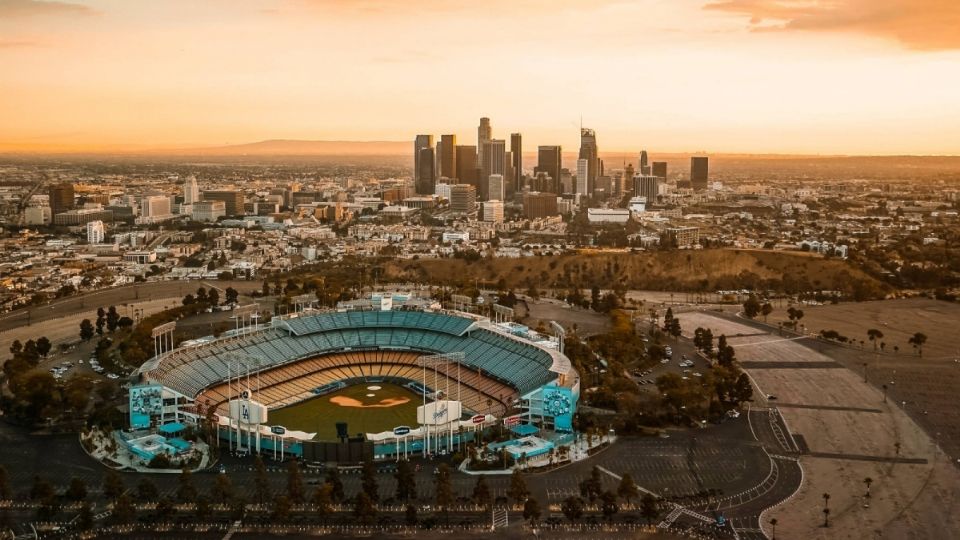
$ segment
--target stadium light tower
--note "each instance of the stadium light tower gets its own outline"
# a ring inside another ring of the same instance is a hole
[[[553,331],[558,340],[558,345],[559,351],[562,355],[564,352],[564,343],[566,336],[566,330],[560,324],[555,321],[551,321],[550,324]]]
[[[242,396],[243,392],[242,388],[244,374],[246,378],[246,391],[252,392],[250,382],[250,369],[253,365],[256,378],[256,395],[259,399],[260,385],[260,368],[262,364],[261,360],[257,357],[251,355],[234,352],[229,352],[223,355],[223,357],[227,365],[228,393],[228,403],[234,399],[232,394],[233,384],[233,380],[232,373],[236,374],[237,382],[238,396]],[[237,445],[239,449],[241,439],[240,422],[238,417],[236,427],[237,441]],[[256,445],[258,454],[260,450],[260,433],[258,424],[257,428]],[[230,444],[231,451],[233,449],[233,442],[231,439]],[[248,432],[248,446],[249,448],[250,436]],[[231,422],[233,421],[232,415],[229,415]],[[231,372],[231,365],[235,368]],[[249,398],[254,397],[250,394]]]
[[[450,396],[449,389],[450,379],[449,366],[455,363],[457,367],[457,401],[461,403],[461,388],[460,367],[465,359],[465,354],[461,351],[441,354],[422,356],[417,359],[417,365],[422,366],[422,385],[423,407],[426,408],[426,390],[427,368],[432,367],[434,371],[433,400],[437,402],[437,390],[438,366],[445,365],[446,384],[445,397]],[[430,431],[429,424],[426,424],[424,451],[424,458],[429,451],[430,443]],[[452,422],[448,422],[448,438],[447,449],[451,448],[453,439]],[[434,446],[440,446],[436,442]]]

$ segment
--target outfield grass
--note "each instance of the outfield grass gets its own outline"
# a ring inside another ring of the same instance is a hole
[[[336,422],[347,422],[349,432],[351,436],[361,433],[386,431],[401,425],[416,426],[416,407],[422,404],[422,397],[400,386],[383,383],[370,383],[357,385],[296,404],[269,412],[269,424],[283,426],[289,429],[316,432],[318,440],[336,440]],[[409,400],[404,403],[375,407],[385,400],[403,400]],[[345,406],[335,402],[355,400],[360,406]],[[368,390],[372,386],[379,386],[380,390]],[[374,394],[372,398],[366,394]]]

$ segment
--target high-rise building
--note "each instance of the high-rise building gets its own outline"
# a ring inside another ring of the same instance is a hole
[[[703,190],[707,189],[708,183],[708,157],[704,156],[695,156],[691,158],[690,178],[691,186],[694,190]]]
[[[482,146],[483,150],[481,154],[483,159],[480,165],[481,173],[480,177],[484,182],[492,175],[504,175],[506,167],[506,144],[504,140],[498,139],[493,139],[484,142]],[[487,200],[491,198],[486,191],[486,185],[482,185],[480,191],[480,196],[482,200]]]
[[[244,198],[243,193],[237,190],[211,190],[203,192],[203,201],[220,201],[224,202],[225,208],[225,216],[235,216],[244,214]],[[295,195],[290,202],[293,205],[297,204]]]
[[[197,180],[194,175],[191,175],[185,180],[183,190],[184,204],[193,204],[200,201],[200,192]]]
[[[414,159],[414,181],[415,189],[417,194],[432,194],[435,181],[435,153],[434,149],[433,136],[421,134],[416,136],[415,140]]]
[[[205,221],[212,222],[217,221],[218,218],[226,215],[226,204],[222,201],[205,201],[192,204],[191,216],[194,221]]]
[[[646,150],[642,150],[639,157],[639,169],[642,175],[649,175],[651,172],[650,167],[648,164],[648,155]]]
[[[581,141],[579,155],[579,159],[587,159],[588,172],[586,188],[586,193],[592,192],[597,177],[600,173],[600,165],[595,131],[587,128],[581,128]]]
[[[450,185],[450,210],[455,213],[468,214],[473,213],[476,209],[476,190],[473,185],[463,184]]]
[[[456,178],[456,134],[450,134],[448,135],[441,135],[441,139],[439,145],[438,159],[439,163],[439,176],[450,178]]]
[[[478,156],[478,163],[484,163],[484,143],[492,138],[492,129],[490,123],[490,119],[486,117],[480,118],[480,123],[478,127],[478,138],[477,142]]]
[[[501,201],[505,200],[505,184],[504,175],[500,174],[492,174],[488,176],[487,191],[486,189],[487,200],[496,200]]]
[[[661,183],[661,178],[656,176],[648,175],[638,174],[633,177],[633,187],[634,195],[640,197],[645,197],[649,205],[656,202],[659,191],[659,187]]]
[[[575,193],[583,195],[588,195],[589,168],[589,160],[581,158],[577,160],[576,185]]]
[[[523,176],[522,163],[523,165],[522,150],[522,137],[520,133],[512,133],[510,137],[510,149],[512,169],[512,177],[508,177],[508,181],[512,186],[513,192],[518,192],[522,190],[523,186],[521,185]]]
[[[170,197],[163,195],[152,195],[141,198],[140,213],[142,218],[147,218],[151,220],[156,220],[166,218],[172,215],[170,201]]]
[[[105,228],[102,220],[94,220],[96,221],[91,221],[86,224],[87,242],[90,244],[99,244],[104,242],[105,236]]]
[[[652,175],[660,178],[665,181],[667,177],[667,162],[659,161],[652,163]]]
[[[456,173],[454,177],[461,183],[473,185],[477,184],[476,170],[477,168],[477,147],[458,145],[456,148]]]
[[[485,222],[500,223],[504,222],[504,203],[500,200],[490,200],[482,203],[481,210],[482,208],[482,220]]]
[[[559,185],[561,169],[561,146],[538,146],[538,164],[534,172],[544,172],[552,179],[553,185],[549,187],[549,191],[553,193],[558,193],[560,189]]]
[[[52,214],[62,213],[70,209],[74,208],[74,187],[72,183],[61,183],[49,187],[49,204]]]
[[[557,204],[557,197],[555,193],[532,192],[525,192],[523,198],[523,211],[526,218],[533,219],[541,218],[558,215]]]

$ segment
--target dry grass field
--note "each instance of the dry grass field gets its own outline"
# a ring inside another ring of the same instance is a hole
[[[704,311],[679,314],[686,335],[698,327],[712,328],[714,335],[727,334],[730,342],[741,362],[750,362],[748,372],[761,392],[755,406],[778,406],[792,433],[801,435],[810,452],[800,458],[805,478],[799,491],[787,503],[764,512],[761,522],[769,530],[769,518],[778,518],[778,538],[960,538],[960,473],[935,443],[891,398],[885,401],[881,390],[863,381],[862,374],[836,365],[833,359],[793,340],[714,316]],[[823,529],[823,493],[830,493],[831,526]],[[866,500],[864,478],[872,478],[871,497]],[[765,400],[767,394],[775,395],[777,400]],[[902,458],[916,462],[898,462]]]

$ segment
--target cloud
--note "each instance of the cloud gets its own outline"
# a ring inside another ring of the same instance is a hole
[[[705,4],[704,9],[735,13],[749,17],[749,29],[756,31],[803,31],[850,32],[896,40],[909,49],[929,51],[960,49],[960,3],[956,0],[715,0]]]
[[[25,17],[52,15],[91,15],[97,12],[91,8],[80,4],[50,0],[0,0],[0,19],[4,18]]]

